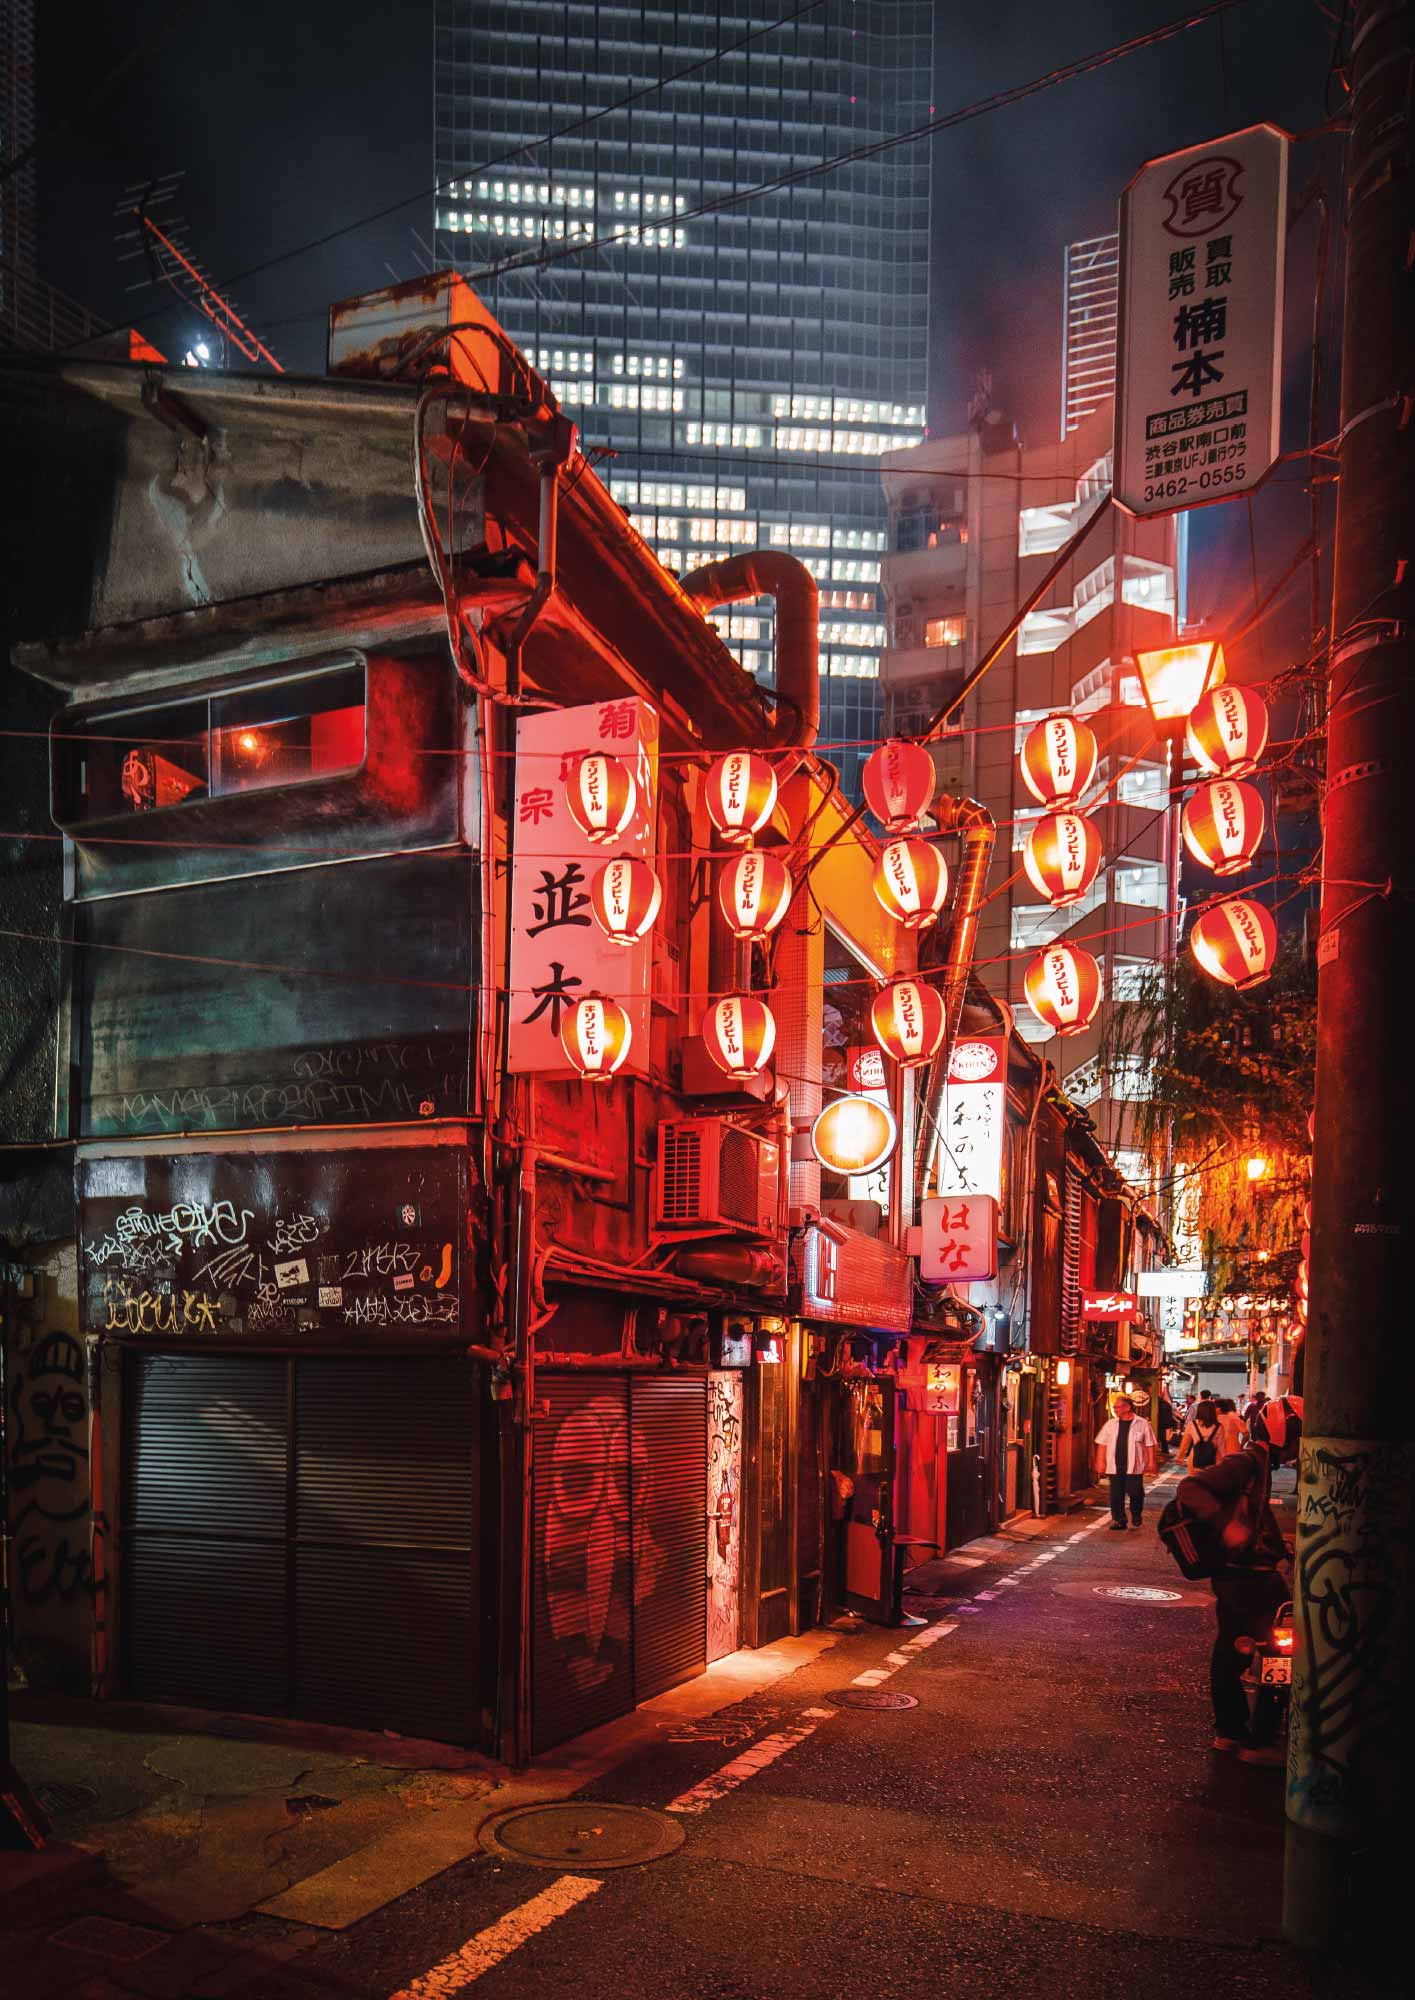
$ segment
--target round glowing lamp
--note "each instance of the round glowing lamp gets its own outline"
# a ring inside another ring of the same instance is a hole
[[[854,1176],[870,1174],[892,1155],[897,1141],[897,1125],[889,1106],[859,1095],[844,1095],[833,1100],[817,1116],[811,1128],[811,1145],[818,1163],[832,1172]]]

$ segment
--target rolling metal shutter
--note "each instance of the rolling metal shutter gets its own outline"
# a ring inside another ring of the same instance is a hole
[[[634,1661],[636,1702],[644,1700],[706,1670],[706,1458],[707,1386],[705,1377],[638,1377],[630,1378],[630,1480],[634,1519]]]

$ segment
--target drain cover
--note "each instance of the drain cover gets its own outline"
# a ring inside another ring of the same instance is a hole
[[[918,1706],[917,1698],[898,1692],[880,1689],[848,1687],[825,1697],[834,1705],[873,1710],[905,1710]]]
[[[1152,1586],[1138,1585],[1095,1586],[1094,1594],[1126,1602],[1153,1604],[1179,1603],[1184,1601],[1184,1593]]]
[[[33,1796],[43,1810],[53,1816],[62,1816],[82,1809],[97,1802],[99,1792],[82,1782],[44,1781],[34,1787]]]
[[[680,1821],[648,1808],[591,1801],[571,1801],[519,1807],[495,1816],[480,1829],[481,1842],[490,1852],[531,1865],[550,1868],[613,1869],[643,1864],[665,1857],[683,1844],[684,1831]]]
[[[50,1942],[66,1949],[112,1960],[134,1961],[146,1956],[170,1940],[168,1933],[99,1915],[91,1915],[74,1920],[50,1935]]]

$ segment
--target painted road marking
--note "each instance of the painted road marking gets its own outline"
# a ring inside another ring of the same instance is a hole
[[[745,1753],[731,1760],[716,1772],[669,1803],[665,1811],[682,1814],[699,1814],[790,1750],[814,1732],[817,1723],[812,1722],[765,1736]]]
[[[461,1948],[391,1996],[391,2000],[445,2000],[484,1975],[539,1932],[605,1885],[601,1879],[567,1874],[559,1877],[548,1887],[471,1938]]]

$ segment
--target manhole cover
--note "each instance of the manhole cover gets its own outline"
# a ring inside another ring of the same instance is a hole
[[[96,1803],[99,1795],[95,1789],[79,1782],[45,1781],[34,1787],[33,1796],[43,1811],[51,1816],[60,1816],[75,1812]]]
[[[1184,1601],[1184,1593],[1152,1586],[1137,1585],[1095,1586],[1093,1593],[1121,1601],[1150,1604],[1163,1604],[1180,1603]]]
[[[169,1941],[167,1933],[98,1915],[76,1919],[50,1935],[50,1942],[63,1948],[112,1960],[133,1961],[144,1957]]]
[[[825,1696],[833,1705],[872,1710],[907,1710],[918,1705],[917,1698],[898,1692],[880,1689],[850,1687]]]
[[[661,1859],[682,1845],[685,1833],[680,1822],[652,1809],[593,1801],[573,1801],[518,1807],[492,1817],[480,1830],[481,1843],[492,1853],[535,1866],[555,1868],[610,1869],[633,1866]]]

